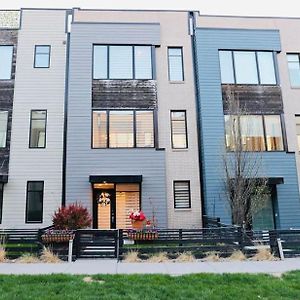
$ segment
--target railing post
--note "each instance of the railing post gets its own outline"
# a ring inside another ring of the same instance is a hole
[[[183,231],[182,229],[179,229],[179,246],[180,246],[184,245],[182,244],[182,240],[183,234],[182,235]]]
[[[78,230],[76,230],[75,233],[75,238],[74,236],[75,242],[75,249],[76,259],[80,258],[79,257],[80,251],[80,235]]]
[[[277,240],[279,237],[278,232],[275,230],[270,230],[269,233],[270,245],[270,249],[273,254],[278,257],[280,257],[280,251],[278,245],[279,247]]]
[[[72,262],[73,250],[73,239],[70,239],[69,241],[68,256],[68,263],[71,263]]]

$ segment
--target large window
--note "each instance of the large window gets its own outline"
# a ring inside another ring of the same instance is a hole
[[[6,146],[7,137],[7,133],[8,115],[8,111],[0,111],[0,148],[5,148]]]
[[[131,148],[138,147],[136,148],[154,147],[154,116],[152,110],[142,111],[144,110],[112,110],[110,111],[93,111],[93,148]]]
[[[45,148],[46,144],[46,127],[47,111],[45,110],[32,110],[31,113],[30,132],[30,136],[29,147],[32,148]]]
[[[173,185],[174,191],[174,208],[177,209],[184,209],[191,208],[190,186],[190,181],[174,181]]]
[[[172,148],[175,149],[183,149],[188,148],[187,132],[186,111],[171,111],[171,136]]]
[[[42,223],[43,219],[43,200],[44,186],[44,182],[42,181],[28,181],[27,183],[27,187],[26,208],[26,223]]]
[[[11,79],[12,68],[13,52],[13,46],[0,46],[0,80],[7,80]]]
[[[287,54],[288,65],[289,71],[290,81],[291,87],[300,87],[300,67],[299,54]]]
[[[169,47],[168,49],[168,53],[169,73],[169,80],[172,81],[183,81],[184,79],[183,64],[183,60],[182,47]]]
[[[151,46],[132,46],[94,45],[93,56],[93,78],[96,79],[153,79],[152,70],[152,50]]]
[[[241,146],[243,151],[283,151],[284,147],[282,134],[281,119],[279,115],[244,115],[240,116],[232,115],[225,115],[225,127],[226,147],[228,151],[234,151],[237,146]]]
[[[36,45],[35,48],[34,67],[37,68],[49,68],[50,66],[50,51],[51,47],[48,45]]]
[[[221,80],[223,84],[251,84],[272,85],[276,85],[276,77],[273,52],[261,51],[227,51],[219,51],[220,66],[221,72]]]

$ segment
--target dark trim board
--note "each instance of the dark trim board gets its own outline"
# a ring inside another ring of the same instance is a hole
[[[115,183],[141,183],[142,181],[142,175],[90,175],[89,178],[89,182],[92,183],[100,183],[104,182]]]

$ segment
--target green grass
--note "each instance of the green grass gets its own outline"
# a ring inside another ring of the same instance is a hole
[[[98,275],[92,276],[93,280],[100,280],[87,283],[83,281],[84,276],[60,275],[46,275],[40,276],[18,275],[0,275],[0,299],[41,299],[45,300],[50,299],[105,299],[109,300],[116,299],[160,300],[167,299],[210,299],[208,300],[220,299],[225,300],[230,299],[241,299],[245,300],[249,299],[300,299],[300,271],[285,274],[282,278],[278,278],[267,275],[225,274],[226,275],[203,274],[191,275],[174,277],[163,275]]]

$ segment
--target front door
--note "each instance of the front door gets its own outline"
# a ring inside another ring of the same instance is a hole
[[[94,209],[93,228],[100,229],[116,229],[116,194],[115,189],[94,189]]]

